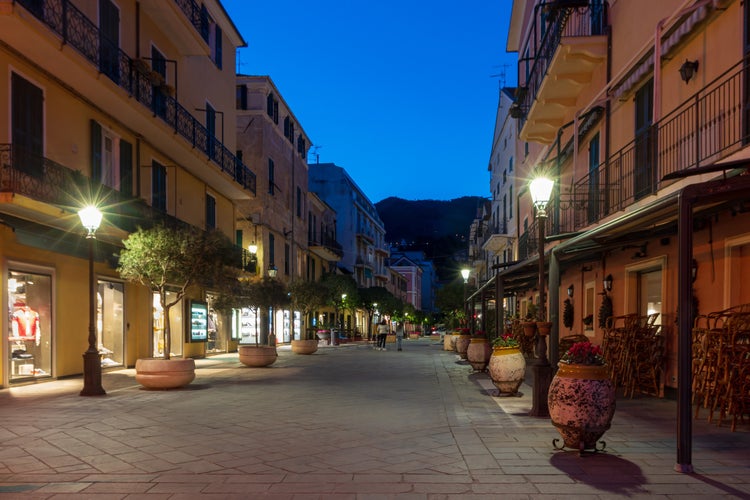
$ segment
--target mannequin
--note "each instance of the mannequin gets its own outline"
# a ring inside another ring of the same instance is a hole
[[[21,300],[16,300],[13,306],[14,310],[12,317],[12,337],[24,340],[33,340],[38,347],[41,341],[41,334],[39,318],[39,314],[31,308],[27,306],[25,302]]]

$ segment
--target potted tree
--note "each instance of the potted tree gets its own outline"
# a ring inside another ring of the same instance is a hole
[[[330,338],[331,345],[337,345],[338,341],[337,336],[341,334],[344,327],[343,312],[336,325],[335,321],[339,316],[339,311],[344,309],[346,297],[355,297],[357,290],[356,280],[348,275],[330,273],[323,275],[320,282],[326,291],[324,296],[326,304],[334,309],[334,321],[331,325]]]
[[[257,311],[260,323],[259,334],[255,336],[253,344],[240,344],[238,350],[240,362],[249,367],[262,367],[269,366],[275,362],[277,358],[275,331],[268,326],[272,324],[269,317],[270,310],[287,305],[289,301],[288,293],[284,284],[274,278],[266,276],[258,278],[244,281],[242,288],[243,292],[240,298],[241,302]]]
[[[311,354],[317,351],[318,347],[318,339],[310,317],[312,313],[325,305],[325,288],[318,282],[297,280],[290,285],[289,289],[291,301],[293,308],[301,312],[303,322],[302,335],[302,339],[293,339],[291,342],[292,352],[299,354]]]
[[[229,263],[231,243],[220,232],[204,232],[192,227],[176,228],[158,225],[147,229],[140,228],[123,241],[124,247],[119,256],[118,272],[123,279],[144,285],[154,293],[158,293],[164,321],[163,358],[145,358],[136,360],[136,380],[147,389],[171,389],[189,384],[195,378],[195,361],[190,358],[171,359],[171,342],[170,309],[182,301],[192,286],[215,284],[228,279],[234,279]],[[172,298],[168,300],[168,291],[172,291]]]

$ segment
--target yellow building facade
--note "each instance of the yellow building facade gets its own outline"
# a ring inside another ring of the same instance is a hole
[[[95,259],[97,343],[104,367],[132,366],[138,358],[159,355],[162,319],[150,290],[120,280],[116,271],[118,253],[124,238],[138,227],[162,221],[185,223],[207,230],[218,229],[234,240],[237,202],[255,197],[255,174],[236,155],[234,128],[235,50],[246,44],[219,2],[54,0],[45,2],[1,0],[0,5],[0,91],[0,116],[0,165],[3,171],[0,186],[0,256],[3,274],[1,298],[12,314],[3,316],[4,339],[0,367],[2,386],[78,374],[82,371],[81,355],[87,346],[89,298],[87,241],[76,211],[93,202],[104,212],[104,222],[97,232]],[[203,356],[209,351],[208,342],[188,342],[188,303],[173,309],[173,356]],[[210,291],[196,290],[189,297],[197,303],[210,303]]]

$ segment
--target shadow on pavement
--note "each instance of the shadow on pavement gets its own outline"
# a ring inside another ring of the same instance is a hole
[[[647,482],[639,466],[629,461],[604,452],[591,453],[584,456],[579,456],[578,451],[558,451],[550,459],[551,465],[568,475],[571,479],[610,493],[627,496],[638,494],[649,494],[643,486]],[[612,471],[617,471],[615,476]]]

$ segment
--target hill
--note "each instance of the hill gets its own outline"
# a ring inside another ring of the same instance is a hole
[[[467,259],[467,241],[469,228],[485,198],[474,196],[468,196],[447,201],[437,200],[406,200],[395,197],[389,197],[375,204],[377,210],[386,230],[386,238],[392,245],[407,250],[423,250],[428,258],[433,260],[440,280],[453,279],[458,267],[458,263]]]

